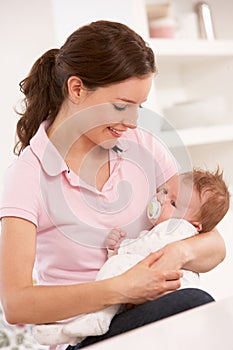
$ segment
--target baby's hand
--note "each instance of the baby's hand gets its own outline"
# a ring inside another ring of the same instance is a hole
[[[113,228],[115,229],[112,229],[106,239],[106,245],[107,249],[113,250],[114,254],[117,254],[117,252],[119,248],[121,243],[126,237],[126,233],[122,231],[122,230],[118,228]]]

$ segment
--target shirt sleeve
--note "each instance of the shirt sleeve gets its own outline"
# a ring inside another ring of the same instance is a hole
[[[0,220],[4,217],[9,216],[17,217],[25,219],[33,223],[37,226],[38,225],[39,209],[39,203],[38,198],[40,191],[39,192],[38,172],[33,165],[26,162],[18,158],[9,166],[4,175],[3,184],[3,188],[1,196],[0,215]]]
[[[171,152],[165,144],[158,138],[154,141],[155,143],[155,150],[156,172],[156,180],[157,188],[166,182],[173,176],[178,173],[179,169],[179,166],[175,158],[172,154]]]
[[[139,128],[139,142],[143,142],[145,147],[146,147],[153,157],[155,169],[156,183],[157,188],[167,181],[178,172],[179,168],[179,164],[165,143],[157,136],[149,132]]]

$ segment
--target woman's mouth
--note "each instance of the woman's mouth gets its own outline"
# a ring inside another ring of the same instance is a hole
[[[108,129],[112,135],[112,136],[117,137],[121,137],[121,136],[123,132],[123,131],[118,130],[112,127],[108,127]]]

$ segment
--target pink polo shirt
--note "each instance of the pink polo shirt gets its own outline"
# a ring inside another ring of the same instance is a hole
[[[151,225],[146,215],[146,205],[155,192],[156,188],[166,181],[177,172],[177,165],[174,159],[164,144],[147,131],[138,128],[133,130],[129,129],[119,140],[116,148],[109,150],[110,168],[110,176],[108,180],[100,191],[82,181],[73,171],[69,169],[61,156],[48,138],[46,132],[47,122],[43,122],[28,146],[6,171],[4,183],[0,217],[11,216],[23,218],[35,224],[37,228],[36,267],[40,284],[47,285],[69,284],[86,282],[94,280],[97,272],[106,260],[107,256],[104,242],[107,235],[112,228],[119,227],[126,231],[129,238],[135,238],[141,230],[149,229]]]

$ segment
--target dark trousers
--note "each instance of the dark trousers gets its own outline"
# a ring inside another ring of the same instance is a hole
[[[112,321],[108,332],[100,336],[92,336],[88,337],[81,343],[75,346],[68,346],[67,350],[77,350],[92,344],[111,337],[145,325],[151,323],[192,308],[214,301],[214,299],[207,293],[199,289],[193,288],[188,288],[184,289],[180,289],[174,292],[165,295],[152,301],[147,302],[129,310],[116,315]]]

